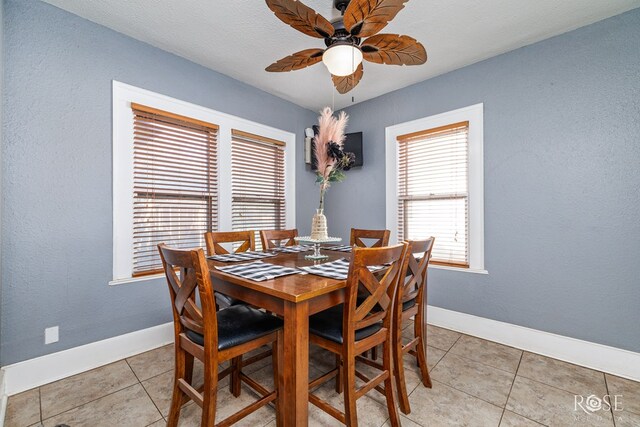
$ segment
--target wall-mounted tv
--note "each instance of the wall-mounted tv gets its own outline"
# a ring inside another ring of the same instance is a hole
[[[355,163],[353,167],[363,167],[363,132],[356,132],[354,133],[350,133],[345,135],[346,138],[343,144],[343,151],[347,152],[351,152],[355,154]],[[311,142],[310,148],[312,156],[310,156],[311,162],[311,166],[312,170],[317,170],[315,157],[313,154],[314,147],[313,146],[313,142]]]

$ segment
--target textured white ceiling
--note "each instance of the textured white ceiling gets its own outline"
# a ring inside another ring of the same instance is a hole
[[[426,65],[411,67],[400,67],[365,63],[364,77],[358,86],[345,96],[334,91],[328,71],[322,63],[303,70],[286,73],[266,73],[263,68],[276,60],[302,49],[324,46],[323,40],[309,37],[287,26],[275,17],[262,0],[43,0],[49,3],[122,33],[178,55],[305,107],[316,110],[335,101],[336,109],[352,104],[352,96],[360,102],[479,61],[612,16],[640,6],[640,0],[411,0],[395,19],[381,32],[406,34],[416,38],[425,45],[429,58]],[[330,20],[339,13],[332,8],[333,0],[302,0]]]

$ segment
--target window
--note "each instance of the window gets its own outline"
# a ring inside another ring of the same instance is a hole
[[[141,281],[157,280],[161,275],[157,244],[162,243],[185,248],[205,247],[203,236],[206,231],[272,228],[295,228],[295,134],[114,81],[113,86],[113,278],[110,285]]]
[[[137,104],[131,104],[134,117],[133,160],[134,175],[133,182],[133,276],[157,273],[161,271],[161,262],[156,245],[163,242],[176,247],[191,248],[204,246],[204,232],[217,230],[218,212],[217,187],[217,142],[218,126],[186,117],[180,116]]]
[[[387,128],[387,226],[392,232],[392,240],[419,239],[435,236],[436,240],[432,255],[432,263],[435,267],[461,269],[469,271],[486,273],[484,266],[483,158],[483,105],[479,104],[473,106]]]
[[[437,239],[432,254],[432,262],[465,267],[469,267],[468,231],[468,122],[461,122],[437,128],[398,136],[398,238],[402,240],[409,239],[414,240],[435,235]]]
[[[284,151],[286,146],[284,142],[233,129],[232,134],[232,226],[233,230],[247,230],[284,229],[286,224],[285,195]],[[256,236],[256,245],[261,246],[259,236]]]

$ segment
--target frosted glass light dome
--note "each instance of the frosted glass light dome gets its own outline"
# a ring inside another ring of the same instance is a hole
[[[363,56],[362,52],[358,47],[351,44],[334,44],[325,51],[322,58],[323,62],[331,74],[337,76],[348,76],[354,73],[363,60]]]

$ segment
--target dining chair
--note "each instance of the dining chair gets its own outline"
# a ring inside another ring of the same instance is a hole
[[[358,229],[352,228],[350,236],[350,245],[360,247],[383,247],[388,245],[390,234],[390,230],[374,230]],[[375,242],[369,245],[368,245],[361,239],[375,239]]]
[[[220,245],[226,243],[238,243],[240,244],[234,252],[238,252],[255,251],[255,231],[251,230],[247,230],[245,231],[219,232],[205,232],[205,241],[208,255],[230,254],[230,251]]]
[[[185,250],[170,248],[163,243],[158,246],[171,297],[175,339],[175,359],[173,391],[167,426],[176,427],[182,406],[191,399],[202,408],[201,427],[211,427],[215,426],[216,400],[218,382],[227,375],[232,374],[231,382],[237,381],[238,395],[242,380],[261,396],[258,400],[223,420],[216,426],[229,426],[271,402],[275,403],[277,418],[280,410],[277,398],[277,390],[269,391],[239,370],[235,370],[233,364],[219,373],[219,364],[271,343],[274,349],[273,354],[274,384],[277,384],[278,361],[276,348],[282,338],[282,320],[245,305],[238,305],[217,311],[211,279],[203,249]],[[204,363],[204,384],[197,389],[192,378],[195,357]],[[196,292],[199,297],[199,305],[196,300]]]
[[[284,246],[293,246],[297,244],[295,239],[298,235],[298,229],[292,229],[288,230],[260,230],[260,236],[263,250],[266,250],[281,246],[281,244],[284,240]]]
[[[226,243],[235,243],[239,244],[238,248],[233,252],[255,251],[255,231],[251,230],[245,231],[221,232],[205,232],[205,240],[208,256],[227,254],[231,253],[220,244]],[[222,307],[227,307],[243,303],[239,300],[216,291],[215,295],[217,303]]]
[[[372,230],[351,228],[350,239],[350,245],[360,247],[381,247],[388,246],[390,235],[390,230]],[[377,346],[370,350],[370,355],[373,360],[377,360],[378,356]],[[376,240],[371,244],[369,245],[361,239],[372,240]]]
[[[309,320],[310,342],[332,352],[340,357],[340,362],[336,368],[311,381],[309,385],[310,390],[335,377],[341,382],[344,395],[344,413],[329,404],[312,393],[309,393],[309,401],[335,418],[348,426],[357,426],[356,400],[373,389],[384,394],[392,426],[399,426],[392,372],[392,309],[393,299],[402,271],[403,261],[408,245],[404,243],[392,247],[374,248],[354,248],[349,268],[344,303],[311,316]],[[358,355],[378,345],[383,347],[382,365]],[[356,369],[356,359],[381,370],[379,374],[371,379]],[[368,269],[373,266],[384,266],[383,270],[374,274]],[[356,390],[356,376],[366,383]],[[359,286],[369,294],[364,298],[357,293]],[[384,390],[379,386],[384,382]]]
[[[424,325],[426,317],[427,283],[428,266],[435,238],[431,237],[425,240],[407,241],[409,246],[407,251],[403,274],[404,280],[400,281],[395,295],[393,308],[394,312],[393,333],[393,349],[394,369],[400,409],[404,413],[408,415],[411,411],[406,387],[404,367],[404,355],[409,354],[415,357],[420,370],[423,385],[428,388],[432,387],[426,356],[426,332]],[[403,345],[402,329],[405,322],[409,321],[413,316],[414,337],[407,343]],[[416,258],[415,254],[421,254]]]

